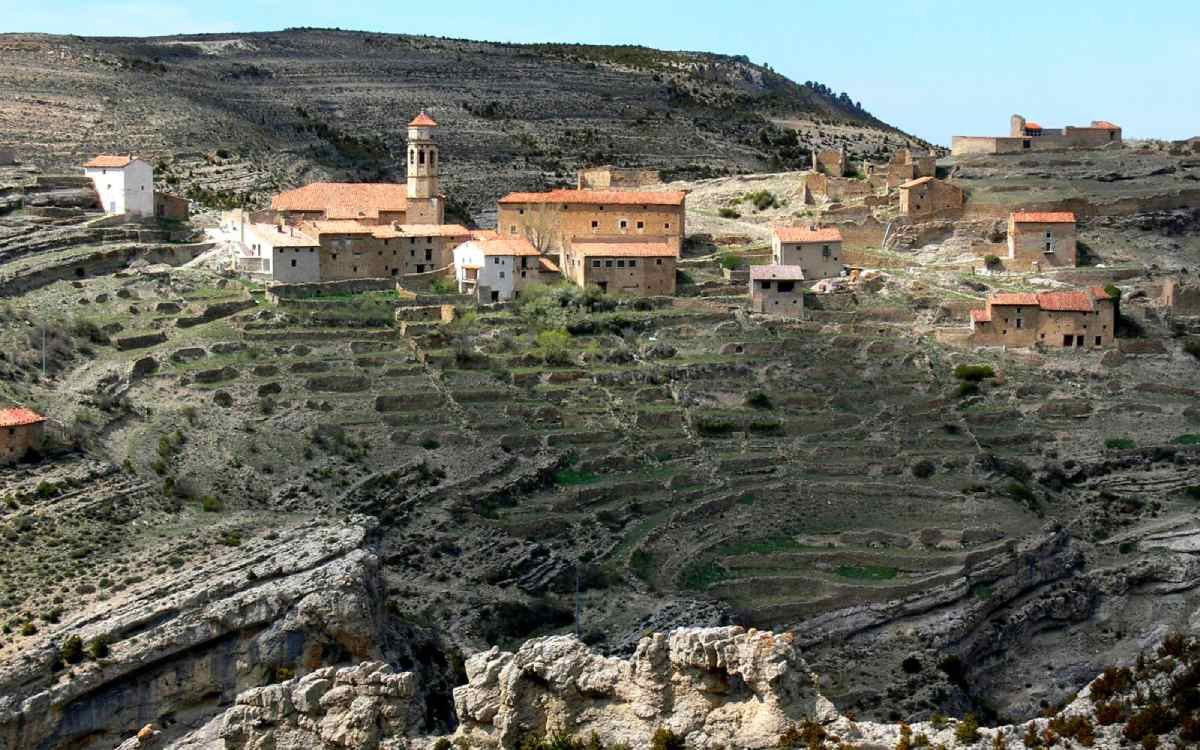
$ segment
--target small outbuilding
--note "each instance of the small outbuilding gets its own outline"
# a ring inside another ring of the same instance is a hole
[[[804,270],[798,265],[767,265],[750,268],[750,307],[753,312],[802,318],[804,306]]]
[[[43,444],[45,417],[27,408],[21,407],[0,408],[0,463],[10,464],[19,461],[32,451],[40,450]]]

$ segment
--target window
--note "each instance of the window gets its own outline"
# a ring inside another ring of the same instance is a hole
[[[500,257],[493,257],[493,262],[498,265],[502,262]]]
[[[619,225],[620,229],[624,230],[628,228],[628,221],[623,219],[619,221]]]
[[[387,246],[389,245],[390,240],[386,239],[384,241],[384,245]]]
[[[337,260],[337,253],[332,253],[331,255],[331,259],[335,261]]]
[[[1095,345],[1100,346],[1102,341],[1101,336],[1096,336],[1095,339]]]
[[[777,291],[784,293],[789,293],[794,291],[795,281],[779,281],[777,285]]]
[[[1016,328],[1018,329],[1022,329],[1023,327],[1023,321],[1021,318],[1017,318],[1016,321]]]
[[[357,266],[353,266],[352,269],[353,272],[357,272]]]
[[[771,281],[765,280],[760,282],[761,286],[761,289],[766,290],[771,290]]]
[[[825,258],[831,258],[831,249],[829,245],[824,245],[822,249],[822,256]]]
[[[428,260],[432,260],[432,250],[427,249],[425,252],[425,260],[430,261]]]
[[[505,278],[505,273],[504,271],[500,271],[499,274],[498,274],[501,279]]]
[[[662,259],[656,259],[656,265],[662,265]]]
[[[671,226],[672,225],[668,222],[664,224],[664,229],[669,230],[670,230]]]
[[[610,259],[605,261],[605,266],[609,268],[613,267],[613,260]]]
[[[639,221],[636,223],[636,227],[639,231],[640,230],[644,229],[645,226],[643,221]]]
[[[628,267],[633,268],[637,266],[637,261],[631,258],[628,262]]]
[[[518,213],[519,215],[523,215],[525,213],[524,209],[518,209]]]
[[[418,150],[418,162],[421,166],[425,164],[425,154],[424,150]]]
[[[596,260],[592,260],[592,267],[595,268],[600,268],[601,266],[601,261],[597,259]]]
[[[523,270],[521,273],[521,278],[526,278],[527,276],[527,272]]]
[[[594,230],[598,228],[599,221],[593,220],[591,222],[591,228]]]
[[[510,225],[510,234],[515,235],[517,232],[517,227],[514,223],[514,225]]]
[[[616,264],[618,268],[624,268],[625,266],[625,261],[623,260],[617,260]]]

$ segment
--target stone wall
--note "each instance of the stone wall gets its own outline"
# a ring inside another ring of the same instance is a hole
[[[610,190],[635,189],[660,183],[661,179],[659,172],[653,169],[639,168],[622,168],[610,166],[604,166],[580,170],[578,174],[577,188],[583,190]]]
[[[0,463],[12,463],[21,459],[31,450],[40,449],[44,433],[44,422],[39,422],[32,424],[0,428]]]
[[[396,287],[396,282],[389,278],[361,278],[355,279],[294,284],[274,283],[267,286],[266,293],[269,300],[274,304],[278,304],[282,301],[314,298],[331,295],[352,294],[375,291],[393,291]]]
[[[609,204],[531,204],[525,205],[505,204],[498,207],[497,229],[502,237],[528,236],[544,252],[562,250],[563,241],[578,237],[599,240],[605,238],[662,238],[678,255],[681,251],[685,225],[683,206]],[[539,234],[553,235],[552,241],[542,241],[535,238]]]

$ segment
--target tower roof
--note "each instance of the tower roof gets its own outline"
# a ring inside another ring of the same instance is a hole
[[[432,118],[423,110],[414,120],[409,123],[409,127],[437,127],[438,125],[436,121]]]

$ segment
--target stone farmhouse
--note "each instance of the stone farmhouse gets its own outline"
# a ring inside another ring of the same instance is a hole
[[[1010,215],[1008,225],[1008,262],[1014,268],[1024,268],[1036,270],[1053,267],[1074,267],[1078,265],[1076,238],[1076,215],[1071,212],[1015,212]]]
[[[989,298],[985,309],[971,311],[971,343],[981,346],[1043,347],[1062,348],[1100,348],[1112,346],[1114,339],[1115,315],[1115,300],[1103,288],[1093,287],[1083,291],[1032,293],[997,293]]]
[[[560,269],[551,259],[542,255],[528,239],[490,236],[485,232],[461,244],[453,250],[453,263],[460,293],[472,295],[481,303],[498,302],[518,298],[523,289],[534,283],[546,283],[560,278]]]
[[[22,459],[32,450],[39,450],[43,444],[45,417],[29,409],[21,407],[0,408],[0,463],[10,464]]]
[[[751,267],[750,272],[750,307],[753,312],[793,317],[802,317],[804,308],[804,270],[798,265],[765,265]]]
[[[583,169],[578,172],[577,186],[579,190],[634,190],[647,186],[661,183],[660,173],[656,170],[641,168],[624,168],[607,165]]]
[[[150,217],[155,215],[154,186],[153,169],[149,163],[137,157],[114,155],[99,155],[83,164],[84,174],[93,181],[102,208],[108,214],[118,215],[122,214],[134,217]]]
[[[1063,128],[1043,128],[1039,123],[1027,121],[1022,115],[1013,115],[1010,121],[1010,133],[1007,137],[953,136],[951,151],[953,155],[1018,153],[1031,150],[1094,149],[1122,143],[1122,129],[1109,121],[1092,121],[1089,126],[1067,126]]]
[[[932,216],[943,212],[961,209],[965,203],[965,193],[961,188],[933,177],[926,176],[899,185],[899,208],[901,214],[910,217],[923,217]]]
[[[675,292],[678,249],[661,237],[630,240],[580,240],[570,243],[563,257],[563,273],[570,280],[581,287],[595,285],[605,292],[637,296],[671,295]]]
[[[838,228],[808,225],[799,227],[774,227],[772,233],[772,264],[777,266],[796,267],[801,269],[803,279],[809,282],[840,276],[843,272],[842,251],[843,236]]]

